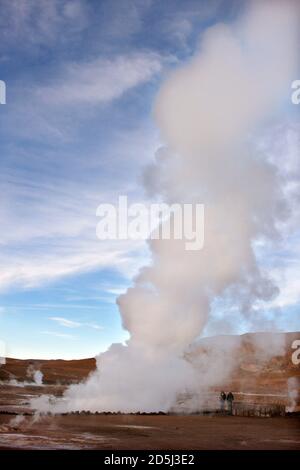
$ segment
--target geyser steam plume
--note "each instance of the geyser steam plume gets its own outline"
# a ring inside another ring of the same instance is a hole
[[[185,358],[186,351],[201,333],[208,319],[212,300],[230,287],[238,285],[250,303],[257,299],[269,300],[278,290],[264,274],[258,265],[253,248],[253,241],[263,237],[273,238],[276,234],[276,223],[286,215],[287,208],[279,172],[255,147],[255,138],[276,116],[281,106],[289,100],[290,86],[296,75],[298,7],[296,2],[253,2],[243,17],[232,25],[218,24],[208,29],[201,38],[200,49],[190,61],[172,72],[159,91],[154,112],[165,145],[157,151],[155,163],[145,172],[145,184],[150,193],[161,195],[167,203],[205,203],[205,236],[204,249],[197,251],[186,251],[184,242],[155,240],[150,242],[153,264],[140,272],[132,288],[118,299],[123,326],[131,335],[126,345],[116,344],[98,357],[98,368],[85,383],[72,386],[65,392],[64,399],[54,406],[54,410],[143,411],[167,410],[174,404],[177,394],[186,390],[194,391],[211,385],[215,379],[210,372],[209,358],[200,375]],[[42,408],[44,403],[41,399],[33,405]],[[221,373],[223,363],[216,372]]]

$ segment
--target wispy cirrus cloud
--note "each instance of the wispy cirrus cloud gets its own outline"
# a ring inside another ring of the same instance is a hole
[[[91,328],[97,330],[101,330],[104,328],[103,327],[95,323],[89,323],[76,321],[72,320],[62,317],[49,317],[49,320],[53,321],[57,323],[61,326],[69,328],[75,328],[86,327]]]
[[[102,326],[94,323],[84,323],[84,326],[86,326],[96,330],[102,330],[103,328]]]
[[[47,335],[59,338],[66,339],[75,339],[77,338],[73,335],[63,333],[52,331],[41,331],[41,334]]]
[[[74,37],[74,34],[79,33],[88,26],[89,14],[89,10],[87,2],[83,0],[29,0],[23,1],[15,0],[3,1],[1,3],[1,10],[0,25],[4,40],[5,45],[20,43],[24,45],[24,40],[26,37],[25,48],[40,45],[48,45],[69,37]]]
[[[61,317],[49,317],[49,321],[50,320],[57,322],[59,325],[70,328],[77,328],[81,326],[81,323],[71,320]]]
[[[75,63],[70,63],[65,65],[57,77],[52,79],[50,83],[44,86],[39,87],[36,91],[36,95],[42,102],[53,105],[66,106],[66,105],[93,104],[105,103],[118,98],[127,91],[139,85],[148,81],[161,71],[163,59],[159,54],[151,52],[124,54],[111,59],[101,57],[87,62]]]
[[[157,145],[156,135],[151,127],[139,125],[135,130],[118,132],[118,138],[104,149],[100,148],[93,155],[88,150],[67,155],[59,147],[54,154],[44,147],[42,154],[35,155],[29,151],[15,151],[13,155],[7,155],[7,165],[3,165],[0,177],[0,190],[5,196],[2,201],[0,211],[1,235],[0,248],[0,291],[13,287],[32,288],[69,276],[110,267],[123,273],[127,278],[137,273],[138,268],[145,262],[145,247],[143,241],[139,244],[130,240],[118,241],[99,241],[96,236],[96,226],[99,220],[96,216],[96,210],[99,204],[104,202],[117,203],[117,194],[126,194],[141,201],[143,197],[138,191],[135,179],[145,161],[149,161]],[[15,163],[17,167],[11,167],[11,160]],[[123,178],[126,170],[127,179]]]

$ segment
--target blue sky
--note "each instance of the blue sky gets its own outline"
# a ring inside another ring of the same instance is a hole
[[[145,243],[121,242],[100,242],[96,237],[96,208],[102,202],[114,202],[120,194],[126,194],[133,200],[144,200],[145,196],[141,182],[142,169],[152,160],[159,143],[159,135],[151,114],[154,97],[167,72],[189,58],[198,46],[205,28],[219,21],[229,21],[239,14],[245,3],[240,1],[159,0],[51,0],[0,0],[0,78],[7,84],[7,104],[0,107],[1,219],[0,278],[0,339],[5,342],[8,355],[16,357],[67,358],[92,356],[106,349],[112,342],[125,341],[128,335],[122,328],[115,300],[119,293],[124,292],[140,267],[149,261],[149,254]],[[285,330],[300,329],[297,307],[299,301],[298,236],[280,246],[281,258],[278,252],[269,251],[266,263],[278,278],[284,273],[283,289],[276,303],[264,310],[264,315],[277,317],[277,327]],[[272,141],[272,151],[279,153],[286,136],[290,136],[288,151],[293,158],[297,157],[298,133],[296,109],[288,109],[288,131],[276,134],[276,142]],[[230,327],[235,323],[233,331],[239,333],[251,329],[251,325],[236,323],[233,315]],[[213,321],[207,328],[207,334],[218,332]],[[217,301],[213,318],[220,315]]]

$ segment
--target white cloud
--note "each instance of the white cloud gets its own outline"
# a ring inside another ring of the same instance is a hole
[[[128,287],[129,286],[119,286],[121,287],[112,288],[108,288],[107,291],[109,293],[118,296],[125,293],[127,291]]]
[[[19,310],[23,310],[21,311],[28,310],[55,310],[59,309],[61,310],[66,309],[64,310],[75,309],[81,309],[88,310],[86,309],[97,310],[99,307],[96,305],[88,305],[86,304],[82,305],[78,304],[62,303],[41,303],[43,304],[37,303],[33,303],[35,304],[19,305],[11,305],[9,306],[15,310],[13,311]],[[86,300],[86,298],[82,297],[82,298],[78,300]]]
[[[62,317],[49,317],[49,320],[53,321],[57,323],[61,326],[69,328],[73,328],[86,327],[98,330],[102,330],[104,328],[96,323],[92,323],[80,322],[72,320]]]
[[[58,338],[67,339],[75,339],[76,337],[72,335],[68,334],[61,333],[57,332],[49,331],[42,331],[41,334],[43,334],[56,337]]]
[[[160,34],[163,34],[173,45],[175,44],[180,48],[189,49],[189,39],[193,31],[196,30],[216,16],[218,10],[223,0],[211,0],[208,2],[201,2],[197,1],[185,2],[180,2],[176,4],[176,8],[169,10],[167,15],[163,15],[156,26]]]
[[[84,325],[93,329],[100,330],[104,329],[103,328],[103,327],[97,324],[93,323],[85,323]]]
[[[86,3],[81,0],[25,0],[23,1],[15,0],[1,2],[1,11],[0,26],[5,44],[17,41],[24,47],[49,44],[70,37],[86,28],[88,24],[89,10]]]
[[[24,246],[17,255],[8,254],[1,254],[0,289],[4,290],[12,286],[16,287],[31,288],[47,283],[51,282],[63,277],[109,267],[117,270],[128,276],[134,273],[136,274],[139,267],[144,262],[144,258],[135,251],[133,253],[134,242],[121,242],[117,248],[115,241],[104,243],[97,240],[91,241],[91,247],[87,244],[81,243],[80,240],[70,240],[70,246],[55,247],[50,247],[48,253],[44,251],[42,246],[38,253],[27,251]],[[68,237],[64,240],[68,244]],[[45,242],[47,245],[47,238]]]
[[[81,326],[81,323],[71,320],[61,317],[49,317],[49,321],[50,320],[57,322],[59,325],[70,328],[77,328]]]
[[[149,161],[157,144],[157,138],[153,130],[143,123],[131,132],[120,131],[116,140],[104,151],[100,148],[95,155],[86,153],[76,161],[77,168],[73,168],[73,156],[62,154],[51,156],[45,151],[41,162],[37,160],[39,170],[3,169],[0,182],[1,193],[5,195],[0,208],[1,239],[0,244],[0,291],[10,288],[30,288],[54,281],[63,277],[109,267],[117,270],[128,278],[135,275],[147,256],[144,242],[124,241],[101,241],[96,238],[96,226],[99,220],[96,216],[96,209],[100,203],[112,203],[116,201],[119,194],[126,194],[134,201],[142,202],[143,198],[136,182],[136,176],[145,162]],[[58,174],[53,174],[51,168],[55,167],[68,158],[66,165],[68,172],[64,174],[65,168]],[[21,154],[22,163],[35,158],[29,150]],[[37,178],[36,174],[41,174],[43,178]]]
[[[128,90],[148,81],[155,75],[161,71],[162,65],[162,58],[157,54],[149,52],[126,55],[122,55],[112,59],[107,59],[99,58],[92,61],[81,63],[74,63],[66,65],[58,78],[54,79],[53,83],[39,88],[36,92],[38,98],[48,104],[65,106],[67,104],[97,104],[107,102],[120,97]]]
[[[292,262],[285,260],[280,261],[278,258],[278,264],[276,268],[270,270],[269,275],[279,287],[280,289],[278,296],[270,302],[263,303],[263,307],[270,309],[283,308],[295,306],[300,303],[300,267],[297,261],[299,258],[299,248],[292,253],[293,258]],[[258,303],[258,309],[262,304]]]

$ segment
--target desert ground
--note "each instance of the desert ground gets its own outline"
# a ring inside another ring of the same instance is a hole
[[[95,359],[72,361],[52,361],[7,359],[6,363],[0,369],[0,449],[104,449],[108,450],[145,449],[246,449],[257,449],[300,450],[300,434],[299,397],[294,403],[293,412],[290,412],[291,399],[289,395],[288,382],[291,378],[300,384],[300,368],[291,362],[291,345],[295,338],[300,338],[300,333],[291,333],[284,336],[285,349],[283,354],[262,360],[260,356],[256,354],[251,335],[245,335],[239,347],[237,366],[227,383],[220,383],[207,392],[207,408],[191,413],[187,413],[186,403],[190,397],[181,397],[181,406],[169,414],[117,414],[101,413],[91,414],[88,410],[71,414],[57,415],[38,415],[30,406],[30,399],[43,394],[61,396],[68,385],[85,380],[96,367]],[[221,388],[234,391],[235,399],[233,417],[218,410],[218,395]],[[43,385],[36,384],[28,375],[28,370],[33,368],[43,373]],[[199,354],[204,352],[205,342]]]
[[[197,449],[201,450],[210,449],[276,449],[285,450],[300,449],[300,417],[272,418],[263,418],[227,416],[172,416],[168,415],[164,416],[149,415],[145,416],[129,415],[113,415],[67,416],[45,417],[36,423],[30,417],[26,417],[22,423],[11,423],[11,416],[1,414],[0,423],[1,430],[0,441],[0,449],[103,449],[107,450],[148,449]]]

